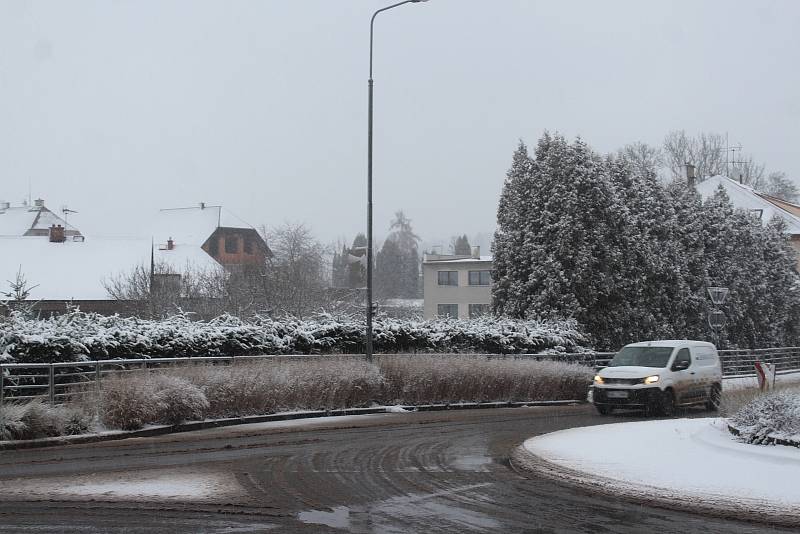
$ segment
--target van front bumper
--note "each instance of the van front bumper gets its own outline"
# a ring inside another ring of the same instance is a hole
[[[660,389],[656,387],[638,388],[625,389],[627,388],[599,387],[593,386],[591,397],[594,404],[623,407],[627,406],[632,407],[643,407],[654,404],[658,400],[660,393]]]

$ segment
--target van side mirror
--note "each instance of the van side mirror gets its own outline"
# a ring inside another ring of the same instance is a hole
[[[674,371],[679,371],[688,369],[690,365],[690,362],[685,360],[681,360],[683,361],[675,362],[670,370]]]

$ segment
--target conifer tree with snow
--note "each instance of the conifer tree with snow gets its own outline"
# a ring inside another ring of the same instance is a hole
[[[472,251],[472,247],[466,234],[453,238],[452,245],[453,254],[458,255],[471,255]]]
[[[348,269],[347,276],[348,282],[347,284],[349,288],[361,288],[365,286],[366,282],[366,269],[365,262],[360,259],[366,255],[367,239],[363,233],[359,233],[355,237],[350,250],[350,258],[348,264]]]
[[[390,226],[390,233],[376,257],[376,285],[378,289],[378,294],[383,298],[417,298],[419,290],[419,279],[420,261],[418,249],[419,238],[414,232],[410,221],[401,210],[396,212]]]

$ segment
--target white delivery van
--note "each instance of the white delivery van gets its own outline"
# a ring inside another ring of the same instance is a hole
[[[616,408],[643,409],[649,414],[672,415],[676,406],[704,405],[710,410],[717,410],[722,388],[722,373],[720,360],[715,346],[709,342],[682,340],[664,340],[633,343],[624,347],[613,357],[608,366],[598,371],[588,397],[600,414],[607,415]]]

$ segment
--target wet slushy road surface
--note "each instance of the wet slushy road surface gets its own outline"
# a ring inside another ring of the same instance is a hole
[[[509,467],[508,456],[527,437],[572,427],[637,420],[637,416],[599,417],[589,405],[563,407],[494,409],[378,415],[274,427],[232,427],[159,437],[34,450],[0,452],[0,532],[106,532],[110,533],[135,532],[372,532],[403,533],[472,532],[686,532],[790,532],[760,525],[636,505],[522,475]]]

